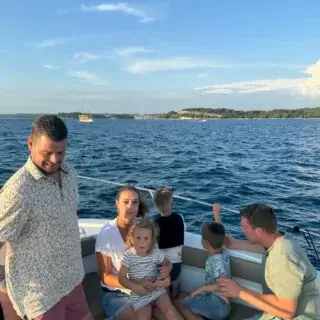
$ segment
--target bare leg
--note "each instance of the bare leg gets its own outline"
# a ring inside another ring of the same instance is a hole
[[[171,282],[172,292],[172,297],[174,297],[174,298],[178,296],[180,291],[180,281],[178,280],[173,281]]]
[[[142,307],[135,311],[137,319],[140,320],[151,320],[152,309],[150,303],[149,305]]]
[[[184,318],[184,319],[189,320],[202,320],[204,319],[200,316],[195,314],[185,305],[179,300],[178,299],[173,302],[174,304],[174,305],[180,313]]]
[[[4,317],[4,320],[18,320],[20,319],[17,315],[13,307],[11,302],[5,289],[1,289],[0,292],[0,302],[2,309]]]
[[[155,302],[162,314],[164,314],[166,319],[169,320],[174,320],[172,319],[179,320],[184,320],[183,318],[178,312],[174,306],[171,302],[169,297],[168,294],[165,293],[155,300]]]
[[[130,307],[127,308],[120,313],[115,319],[116,320],[138,320],[138,318],[137,318],[135,313],[132,307],[128,308]]]
[[[166,320],[166,318],[164,314],[157,308],[153,308],[152,311],[152,320]]]

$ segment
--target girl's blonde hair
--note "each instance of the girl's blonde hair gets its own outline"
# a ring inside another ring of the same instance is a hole
[[[153,221],[149,218],[143,218],[143,220],[139,221],[132,226],[126,239],[126,245],[128,249],[132,248],[133,246],[134,233],[137,229],[141,228],[151,230],[152,233],[151,238],[152,236],[150,248],[148,251],[149,252],[153,249],[157,242],[157,229]]]

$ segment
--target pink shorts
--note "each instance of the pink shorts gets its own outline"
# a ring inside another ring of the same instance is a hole
[[[91,315],[86,299],[82,285],[78,285],[71,293],[61,299],[60,301],[44,314],[37,317],[33,320],[92,320],[93,318]]]

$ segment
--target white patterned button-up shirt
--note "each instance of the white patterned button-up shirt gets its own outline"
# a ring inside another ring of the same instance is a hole
[[[56,181],[44,175],[33,163],[29,157],[26,164],[10,178],[0,191],[0,242],[7,242],[7,248],[5,268],[6,272],[7,290],[15,308],[22,319],[25,315],[30,319],[35,318],[49,310],[63,297],[71,292],[75,287],[81,283],[84,275],[81,253],[81,247],[77,217],[78,195],[78,186],[76,172],[64,163],[61,167],[61,189]]]

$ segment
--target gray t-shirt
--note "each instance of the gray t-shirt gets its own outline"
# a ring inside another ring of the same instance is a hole
[[[299,320],[319,320],[320,316],[320,297],[319,292],[316,286],[317,271],[312,265],[305,252],[298,243],[291,239],[289,235],[284,235],[276,240],[272,247],[268,249],[265,267],[265,276],[266,286],[279,298],[298,301],[298,303],[295,317],[292,319]],[[261,319],[266,320],[275,318],[270,314],[265,313]]]
[[[224,249],[223,248],[221,254],[217,254],[209,256],[206,261],[205,266],[206,273],[205,277],[205,281],[206,285],[211,284],[216,284],[218,278],[222,276],[224,276],[231,277],[230,264],[230,260],[228,251]]]

